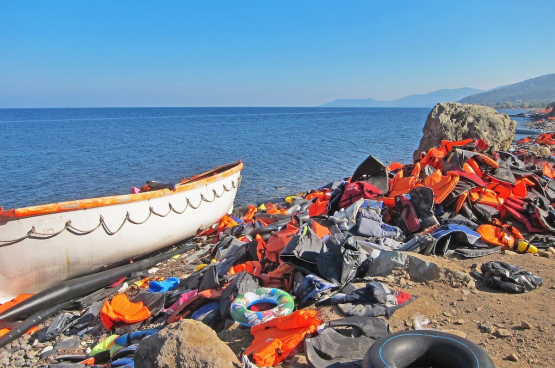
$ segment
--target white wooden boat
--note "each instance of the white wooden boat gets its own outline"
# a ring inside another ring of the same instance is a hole
[[[60,281],[84,275],[98,270],[108,264],[123,261],[158,250],[194,236],[198,230],[212,225],[232,209],[241,178],[242,162],[238,161],[209,171],[177,184],[175,190],[165,189],[133,194],[95,198],[6,210],[0,209],[0,303],[10,300],[20,293],[36,293]]]

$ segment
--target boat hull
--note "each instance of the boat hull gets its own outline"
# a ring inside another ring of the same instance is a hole
[[[166,189],[164,194],[141,200],[132,200],[135,195],[114,197],[119,204],[70,210],[8,220],[0,220],[0,239],[5,242],[0,248],[0,304],[21,293],[36,293],[61,281],[98,271],[107,265],[144,255],[194,236],[199,229],[206,228],[214,224],[231,209],[239,186],[241,166],[188,185],[186,190],[172,192]],[[5,241],[24,237],[24,239],[10,244]],[[26,236],[32,228],[32,236]]]

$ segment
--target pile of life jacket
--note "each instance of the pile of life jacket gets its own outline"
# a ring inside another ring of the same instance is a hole
[[[388,316],[416,297],[378,283],[368,283],[365,288],[356,288],[350,281],[367,275],[375,258],[383,251],[402,250],[442,256],[453,253],[466,257],[480,257],[508,249],[529,252],[555,244],[555,159],[528,152],[494,152],[484,140],[467,139],[459,142],[442,141],[441,146],[430,149],[411,164],[392,163],[386,167],[372,155],[362,162],[352,176],[306,192],[298,193],[278,202],[253,203],[237,207],[215,225],[201,231],[196,235],[205,244],[196,254],[199,261],[180,271],[179,278],[159,278],[148,274],[137,274],[77,301],[84,312],[79,316],[70,315],[57,321],[48,338],[61,334],[108,333],[118,336],[148,330],[188,318],[204,323],[218,332],[230,325],[230,306],[238,296],[264,287],[281,289],[295,296],[296,311],[289,315],[277,316],[251,328],[255,340],[244,354],[261,366],[271,366],[281,363],[321,322],[316,311],[303,309],[315,305],[337,304],[342,311],[369,325],[365,317]],[[125,347],[106,342],[107,357],[88,355],[96,364],[102,364]],[[552,136],[544,135],[538,144],[551,145]]]

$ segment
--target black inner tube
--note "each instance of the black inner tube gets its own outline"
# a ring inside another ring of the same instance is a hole
[[[403,331],[390,335],[379,340],[369,349],[364,358],[362,368],[385,368],[389,367],[402,368],[415,368],[419,367],[440,368],[495,368],[495,366],[487,353],[477,345],[470,341],[459,336],[438,331],[419,330],[415,331]]]

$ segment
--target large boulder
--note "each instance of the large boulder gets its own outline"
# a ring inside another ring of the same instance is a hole
[[[241,365],[234,353],[226,344],[219,339],[214,330],[200,322],[193,320],[185,319],[176,323],[170,324],[159,332],[141,341],[135,355],[135,367],[140,368],[226,368],[240,367]]]
[[[423,135],[418,148],[414,153],[413,157],[416,162],[421,152],[426,152],[433,147],[437,147],[441,145],[441,140],[450,140],[455,141],[470,138],[482,138],[492,146],[494,150],[507,150],[514,139],[515,131],[517,123],[511,119],[507,114],[500,113],[492,108],[483,106],[457,103],[438,103],[429,114],[423,129]]]

